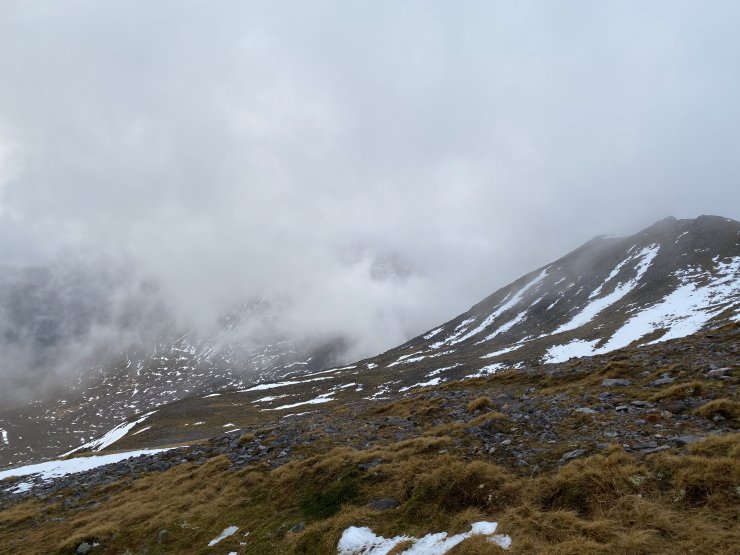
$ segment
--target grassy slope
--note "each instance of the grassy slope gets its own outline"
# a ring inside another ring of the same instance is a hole
[[[72,553],[83,539],[102,543],[93,553],[336,553],[336,543],[347,525],[368,526],[383,536],[467,531],[471,522],[487,519],[500,522],[499,531],[513,537],[512,553],[736,553],[740,544],[740,433],[727,431],[688,446],[646,456],[612,445],[563,466],[559,456],[576,447],[587,447],[606,428],[664,430],[700,434],[719,415],[726,430],[738,429],[737,360],[730,360],[730,380],[710,380],[692,366],[661,368],[636,352],[612,356],[612,361],[597,368],[579,360],[550,371],[508,372],[486,378],[448,384],[431,391],[459,397],[466,411],[465,424],[445,419],[448,407],[423,391],[394,402],[365,404],[353,412],[345,406],[326,409],[323,420],[356,429],[358,437],[368,421],[389,416],[412,417],[419,425],[419,434],[400,441],[385,427],[375,434],[369,448],[351,449],[352,437],[317,434],[316,440],[295,450],[290,462],[277,468],[263,463],[235,471],[225,456],[213,458],[201,466],[182,464],[168,471],[98,488],[82,502],[76,501],[74,491],[64,491],[55,499],[26,501],[6,507],[0,514],[0,553]],[[514,398],[525,393],[549,407],[556,398],[588,407],[601,391],[601,380],[616,377],[632,379],[632,384],[620,390],[619,397],[659,403],[652,420],[639,424],[634,417],[614,412],[575,416],[570,413],[551,425],[560,441],[547,447],[534,466],[518,467],[502,447],[490,456],[465,429],[479,425],[506,432],[515,447],[538,442],[495,401],[497,391]],[[500,553],[495,545],[471,538],[449,553]],[[379,513],[366,507],[367,501],[390,496],[402,502],[399,508]],[[680,422],[660,411],[661,403],[685,403],[690,415]],[[238,525],[241,531],[210,549],[207,543],[229,525]],[[657,389],[645,385],[666,370],[676,377],[676,382]],[[737,342],[737,325],[722,337],[722,348]],[[291,532],[293,525],[306,523],[304,530]],[[692,338],[681,344],[692,350]]]

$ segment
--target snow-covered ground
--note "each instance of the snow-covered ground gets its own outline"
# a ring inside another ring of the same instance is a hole
[[[431,533],[419,538],[408,536],[396,536],[392,538],[387,538],[374,534],[370,528],[364,527],[350,527],[345,530],[338,544],[338,555],[386,555],[398,545],[405,542],[411,542],[412,546],[400,553],[404,555],[443,555],[460,543],[473,536],[487,536],[489,541],[496,544],[505,549],[509,548],[512,542],[511,538],[506,535],[495,534],[498,524],[494,522],[475,522],[469,532],[448,536],[447,532]]]
[[[526,292],[541,282],[547,275],[547,268],[536,277],[524,286],[514,294],[506,297],[500,306],[499,306],[480,323],[473,329],[458,337],[448,340],[451,345],[460,343],[482,332],[490,326],[494,321],[498,317],[518,304]],[[499,333],[504,332],[497,330],[490,336],[485,339],[487,340]]]
[[[125,422],[115,427],[101,437],[80,446],[61,455],[66,456],[86,448],[96,452],[100,451],[111,445],[126,435],[129,431],[157,411],[152,411],[143,415],[135,421],[131,422]]]
[[[649,343],[654,343],[684,337],[697,332],[718,313],[728,309],[735,311],[732,319],[739,320],[738,309],[740,309],[740,257],[735,257],[723,262],[714,258],[715,270],[714,275],[708,274],[696,269],[689,269],[675,273],[682,284],[656,303],[636,313],[623,325],[600,347],[596,348],[599,340],[588,341],[576,339],[566,344],[553,346],[547,352],[544,358],[545,362],[563,362],[572,357],[591,356],[605,353],[622,348],[648,335],[661,330],[665,333]]]
[[[310,400],[277,407],[272,407],[262,410],[278,410],[289,409],[304,405],[311,404],[319,404],[328,402],[333,400],[333,391],[328,393],[322,394],[315,398]]]
[[[404,392],[413,389],[417,388],[433,386],[437,385],[441,382],[441,378],[437,377],[430,380],[426,382],[420,383],[405,387],[399,389],[399,392]]]
[[[248,388],[239,390],[239,392],[244,393],[249,392],[266,390],[293,385],[303,384],[309,382],[325,380],[332,378],[329,376],[325,377],[321,377],[309,379],[298,381],[287,381],[271,383],[261,384]]]
[[[474,378],[487,376],[508,368],[507,364],[501,363],[493,363],[495,364],[488,365],[481,368],[474,374],[467,377]]]
[[[133,457],[137,457],[141,455],[149,455],[168,450],[164,449],[146,450],[141,450],[86,457],[79,457],[63,460],[56,460],[0,471],[0,480],[11,477],[21,477],[28,476],[45,482],[66,475],[87,471],[104,465],[118,462]],[[32,487],[32,481],[27,482],[21,482],[13,486],[12,491],[17,492],[26,491]]]
[[[589,298],[594,299],[569,321],[554,330],[552,335],[575,329],[590,322],[598,314],[624,297],[635,289],[646,272],[660,249],[659,245],[651,245],[619,264],[599,287],[590,294]],[[610,293],[602,297],[598,297],[604,285],[610,281],[618,274],[622,267],[631,262],[636,262],[635,275],[632,279],[620,284]]]
[[[217,544],[224,539],[236,533],[240,529],[236,526],[229,526],[222,531],[219,535],[208,543],[208,546],[211,547]]]

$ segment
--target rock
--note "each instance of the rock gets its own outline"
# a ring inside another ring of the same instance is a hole
[[[561,460],[564,461],[568,461],[582,456],[586,453],[586,449],[576,449],[574,450],[566,453],[562,455]]]
[[[650,408],[654,406],[653,403],[646,401],[639,400],[635,400],[630,403],[632,405],[636,407],[643,408]]]
[[[627,412],[629,411],[629,407],[626,405],[620,405],[614,408],[618,412]]]
[[[384,498],[380,499],[369,501],[368,506],[371,510],[382,511],[393,509],[399,506],[400,504],[396,499],[390,498]]]
[[[629,386],[631,383],[631,381],[626,379],[604,379],[602,382],[602,387],[626,386]]]
[[[591,408],[586,407],[583,407],[575,409],[575,413],[576,412],[584,414],[597,414],[597,411]]]
[[[638,373],[638,377],[644,378],[649,376],[652,373],[648,370],[647,370],[645,371],[644,371],[639,374]]]
[[[304,522],[302,522],[298,524],[289,529],[289,532],[296,533],[301,531],[306,528],[304,527],[306,526]]]
[[[658,386],[667,385],[672,383],[676,380],[667,373],[663,373],[661,377],[653,381],[650,385],[653,386]]]
[[[382,460],[380,459],[376,459],[367,463],[361,463],[357,465],[359,470],[363,471],[367,471],[371,469],[380,464],[381,464]]]
[[[693,435],[685,435],[681,436],[677,436],[672,439],[678,446],[682,446],[699,441],[705,439],[701,436]]]
[[[157,532],[157,544],[162,544],[165,540],[169,532],[165,529],[162,529]]]
[[[728,367],[721,368],[715,369],[709,371],[706,375],[706,377],[711,378],[721,378],[727,375],[732,370]]]
[[[666,445],[662,445],[652,448],[642,449],[641,448],[640,453],[645,455],[659,452],[664,451],[670,449],[670,446]]]
[[[387,416],[384,421],[384,425],[389,426],[394,426],[404,428],[412,428],[415,424],[407,418],[398,417],[394,416]]]
[[[92,551],[93,547],[90,543],[86,542],[82,542],[84,543],[79,544],[76,550],[76,554],[82,555],[86,554]]]

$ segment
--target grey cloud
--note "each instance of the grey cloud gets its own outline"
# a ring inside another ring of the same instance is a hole
[[[292,333],[344,331],[352,336],[361,355],[387,348],[456,314],[500,286],[600,233],[628,233],[670,214],[684,218],[710,212],[740,218],[738,72],[740,9],[735,2],[516,2],[141,2],[28,2],[0,1],[0,254],[7,263],[40,263],[68,249],[119,255],[162,283],[163,296],[188,319],[210,320],[233,300],[265,295],[292,299],[283,324]],[[374,280],[371,257],[390,254],[408,262],[414,271],[400,280]],[[347,263],[347,248],[372,253]]]

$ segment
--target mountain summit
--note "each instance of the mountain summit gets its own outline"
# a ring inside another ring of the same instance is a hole
[[[403,365],[433,357],[441,362],[464,355],[469,366],[480,367],[474,360],[487,361],[482,371],[490,371],[516,363],[559,362],[574,357],[604,353],[633,344],[638,345],[686,336],[708,326],[737,320],[740,309],[740,222],[715,216],[702,216],[691,220],[665,219],[634,235],[623,237],[600,236],[590,241],[574,251],[500,289],[458,317],[414,339],[388,354],[399,355],[394,362]]]

